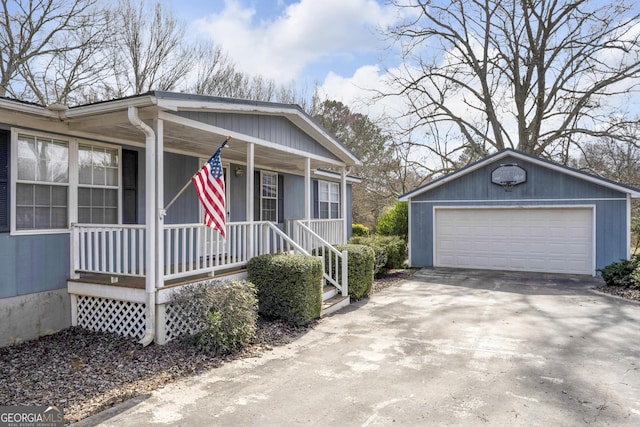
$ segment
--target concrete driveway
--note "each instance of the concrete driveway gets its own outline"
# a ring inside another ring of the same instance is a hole
[[[179,382],[86,421],[111,426],[173,425],[178,426],[274,426],[307,425],[321,426],[436,425],[560,426],[599,425],[640,426],[640,305],[590,291],[601,282],[588,277],[440,269],[418,271],[414,278],[321,321],[317,327],[292,344],[275,349],[259,358],[236,361],[197,377]]]

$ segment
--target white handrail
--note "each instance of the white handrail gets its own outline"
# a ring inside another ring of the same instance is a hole
[[[348,267],[348,256],[346,251],[340,252],[334,246],[317,234],[300,220],[295,220],[293,223],[293,234],[297,240],[301,242],[301,246],[310,254],[314,253],[322,258],[324,265],[324,275],[325,281],[331,284],[340,290],[343,296],[348,296],[348,283],[346,274]]]
[[[304,223],[314,233],[318,235],[330,244],[341,244],[345,242],[343,234],[343,226],[344,220],[340,218],[341,219],[312,219],[308,220],[302,219],[295,219],[287,220],[287,233],[292,236],[294,236],[295,223],[298,222]]]

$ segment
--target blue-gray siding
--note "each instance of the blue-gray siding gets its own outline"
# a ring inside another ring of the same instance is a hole
[[[2,270],[0,274],[0,298],[4,298],[33,293],[65,288],[69,272],[70,253],[68,233],[35,235],[11,236],[7,233],[0,233],[0,259],[2,263]],[[165,206],[201,166],[198,158],[171,153],[165,153],[164,158],[165,183],[164,196]],[[304,218],[304,177],[290,174],[283,174],[284,220]],[[195,223],[199,221],[199,202],[192,184],[187,189],[168,211],[164,221],[168,224]],[[246,221],[246,173],[237,177],[234,172],[237,165],[231,163],[228,184],[230,191],[229,209],[231,213],[230,218],[231,222]],[[143,224],[145,220],[145,149],[130,147],[122,147],[131,150],[138,151],[138,223]],[[349,224],[351,220],[351,189],[348,185],[348,200]]]
[[[426,267],[433,266],[433,206],[447,207],[456,206],[551,206],[591,205],[595,207],[595,222],[596,268],[601,268],[612,262],[628,257],[627,236],[627,209],[626,194],[600,185],[547,168],[537,164],[507,157],[414,197],[411,201],[410,224],[411,264],[415,267]],[[516,163],[527,171],[527,183],[516,185],[510,193],[497,185],[491,183],[491,173],[499,164]]]
[[[7,233],[0,233],[0,260],[2,260],[2,270],[0,274],[0,298],[5,298],[58,289],[65,288],[69,270],[69,234],[57,234],[18,236],[11,236]]]
[[[186,112],[182,111],[173,114],[201,122],[265,140],[277,144],[339,161],[340,159],[284,117],[252,114],[197,112]]]

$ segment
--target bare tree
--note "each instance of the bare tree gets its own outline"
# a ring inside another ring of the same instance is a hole
[[[97,0],[44,0],[36,1],[18,0],[14,1],[0,0],[1,7],[0,14],[0,96],[8,96],[47,104],[53,102],[67,102],[69,95],[77,85],[84,84],[95,78],[98,72],[96,65],[89,58],[103,42],[106,16],[96,9]]]
[[[152,90],[172,90],[191,70],[195,63],[196,51],[193,45],[187,42],[185,34],[185,26],[177,20],[171,11],[166,10],[161,3],[154,3],[151,7],[144,3],[127,0],[120,0],[115,12],[118,31],[114,32],[111,46],[110,65],[112,69],[112,81],[105,82],[105,89],[111,91],[113,96],[124,96],[143,93]]]
[[[568,163],[571,150],[588,140],[600,137],[626,141],[625,126],[633,121],[620,106],[637,93],[640,76],[640,12],[636,3],[627,4],[624,0],[609,3],[586,0],[390,0],[396,7],[410,11],[413,18],[386,31],[402,48],[403,68],[390,73],[396,90],[386,95],[400,95],[407,103],[407,117],[414,117],[409,130],[424,129],[424,146],[443,162],[443,170],[458,167],[461,160],[471,160],[491,151],[509,147]],[[441,139],[443,135],[453,137],[446,142]]]
[[[386,134],[379,126],[366,115],[352,112],[349,107],[338,101],[326,100],[314,106],[312,113],[315,119],[327,130],[333,134],[358,156],[363,163],[362,167],[355,168],[350,172],[361,178],[361,183],[354,184],[352,196],[353,200],[353,221],[375,228],[377,218],[383,214],[385,209],[393,203],[402,184],[398,184],[394,178],[401,177],[395,174],[402,169],[393,146],[390,135]]]

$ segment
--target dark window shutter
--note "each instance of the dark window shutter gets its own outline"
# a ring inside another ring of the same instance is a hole
[[[123,221],[124,224],[136,224],[138,217],[138,152],[136,151],[122,149],[122,171],[123,193],[122,191]]]
[[[313,218],[315,219],[319,218],[319,197],[318,180],[313,180],[313,188],[312,193],[313,199]]]
[[[261,215],[260,204],[262,184],[261,179],[261,175],[259,171],[255,171],[254,174],[254,214],[253,221],[261,221]]]
[[[278,193],[277,198],[278,222],[279,223],[284,223],[284,196],[283,192],[284,184],[284,175],[278,175],[278,185],[277,189]]]
[[[10,166],[9,157],[9,149],[10,143],[9,132],[5,130],[0,130],[0,232],[5,232],[9,231],[9,213],[10,209],[9,204],[9,164]]]

